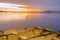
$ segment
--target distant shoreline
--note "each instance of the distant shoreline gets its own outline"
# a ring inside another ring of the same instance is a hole
[[[7,12],[18,13],[60,13],[60,11],[35,11],[27,12],[19,11],[21,12],[17,11],[18,12],[14,11],[0,11],[1,12]]]

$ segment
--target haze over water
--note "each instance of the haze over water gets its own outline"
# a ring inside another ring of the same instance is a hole
[[[60,30],[60,13],[26,13],[28,14],[30,14],[26,16],[26,18],[20,20],[21,19],[10,21],[0,21],[0,30],[5,30],[14,29],[27,27],[35,26],[39,26],[43,28],[47,28],[45,27],[50,28],[51,28],[55,30],[55,31]],[[18,14],[23,14],[21,15],[25,14],[25,13],[20,13]],[[22,19],[23,17],[22,15],[22,17]],[[21,18],[21,17],[20,17],[20,18]]]

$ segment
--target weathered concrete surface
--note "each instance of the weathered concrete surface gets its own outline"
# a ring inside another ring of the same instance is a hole
[[[52,33],[55,31],[51,30],[44,29],[37,27],[27,27],[29,28],[24,28],[13,30],[7,30],[2,33],[6,35],[7,33],[8,37],[7,40],[54,40],[52,39],[57,40],[58,40],[57,36],[58,38],[58,34],[56,33]],[[6,36],[2,36],[1,38],[0,36],[0,40],[6,40]],[[0,33],[1,35],[3,34],[1,33]],[[12,35],[9,35],[10,34]],[[59,35],[59,37],[60,37],[60,36]]]

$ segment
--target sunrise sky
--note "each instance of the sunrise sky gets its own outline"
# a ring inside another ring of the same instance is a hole
[[[0,0],[0,2],[13,3],[17,4],[21,4],[26,5],[32,8],[37,8],[45,10],[49,10],[56,11],[60,11],[60,0]]]

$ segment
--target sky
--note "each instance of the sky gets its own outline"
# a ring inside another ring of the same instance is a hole
[[[38,8],[44,10],[49,10],[56,11],[60,11],[60,0],[0,0],[0,2],[5,2],[10,3],[21,4],[26,5],[33,8]]]

